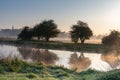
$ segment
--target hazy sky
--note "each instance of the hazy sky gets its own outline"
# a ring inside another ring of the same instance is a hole
[[[79,20],[83,21],[88,23],[89,27],[93,30],[94,34],[103,34],[107,33],[111,30],[116,29],[120,30],[120,0],[0,0],[0,28],[11,28],[12,26],[12,25],[16,28],[20,28],[27,25],[31,27],[32,27],[36,24],[41,22],[41,20],[48,19],[52,19],[56,21],[54,22],[58,24],[58,28],[62,30],[63,31],[69,31],[71,26],[77,22]]]

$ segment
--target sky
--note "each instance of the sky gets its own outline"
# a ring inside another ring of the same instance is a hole
[[[53,19],[58,26],[58,27],[61,31],[65,31],[67,32],[71,30],[71,26],[77,23],[78,20],[80,20],[87,23],[92,30],[94,34],[98,35],[99,34],[105,34],[110,32],[110,30],[120,30],[120,0],[0,0],[0,29],[11,28],[14,26],[14,28],[21,28],[25,26],[29,26],[32,27],[37,24],[41,22],[43,20]]]

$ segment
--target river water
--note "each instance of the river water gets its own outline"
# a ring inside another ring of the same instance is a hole
[[[115,69],[120,69],[120,54],[118,53],[111,52],[109,53],[104,54],[100,53],[89,53],[81,52],[71,51],[55,50],[47,49],[35,48],[23,46],[19,46],[18,48],[18,46],[10,45],[0,44],[0,59],[10,57],[8,58],[18,57],[20,59],[24,60],[28,62],[39,62],[43,63],[47,65],[51,65],[55,66],[53,65],[64,66],[65,68],[72,69],[77,69],[77,71],[81,71],[89,69],[93,69],[101,71],[107,71]]]

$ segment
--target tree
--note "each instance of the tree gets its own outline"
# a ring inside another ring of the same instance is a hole
[[[39,41],[40,39],[42,36],[42,34],[43,32],[41,27],[40,24],[38,24],[34,26],[33,31],[33,36],[37,37],[38,39]]]
[[[108,36],[104,36],[102,39],[102,43],[106,45],[117,45],[115,46],[120,45],[120,32],[115,30],[112,30],[110,34]]]
[[[25,26],[21,32],[22,33],[18,34],[18,38],[16,39],[27,40],[28,40],[32,38],[32,29],[28,29],[30,28],[27,26]]]
[[[70,31],[71,36],[71,40],[75,43],[77,43],[79,39],[79,36],[77,35],[78,34],[73,31]]]
[[[42,21],[38,26],[40,26],[38,28],[40,31],[41,36],[45,38],[46,41],[50,41],[48,40],[52,37],[56,37],[60,31],[58,28],[57,30],[57,26],[54,22],[54,20],[46,20]]]
[[[81,21],[78,21],[77,24],[72,26],[71,28],[72,30],[70,32],[71,38],[73,42],[77,43],[80,38],[81,44],[83,44],[85,40],[90,38],[93,34],[91,29],[89,28],[88,24]]]

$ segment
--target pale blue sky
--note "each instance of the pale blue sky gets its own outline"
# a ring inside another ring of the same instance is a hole
[[[109,32],[111,28],[112,29],[120,29],[120,0],[0,0],[0,28],[11,28],[12,26],[12,25],[16,28],[20,28],[27,25],[31,27],[32,27],[36,24],[41,22],[41,20],[48,19],[53,19],[58,24],[58,28],[62,30],[60,31],[69,31],[71,26],[72,25],[76,23],[79,20],[83,21],[88,23],[89,27],[93,30],[94,34],[104,34]]]

